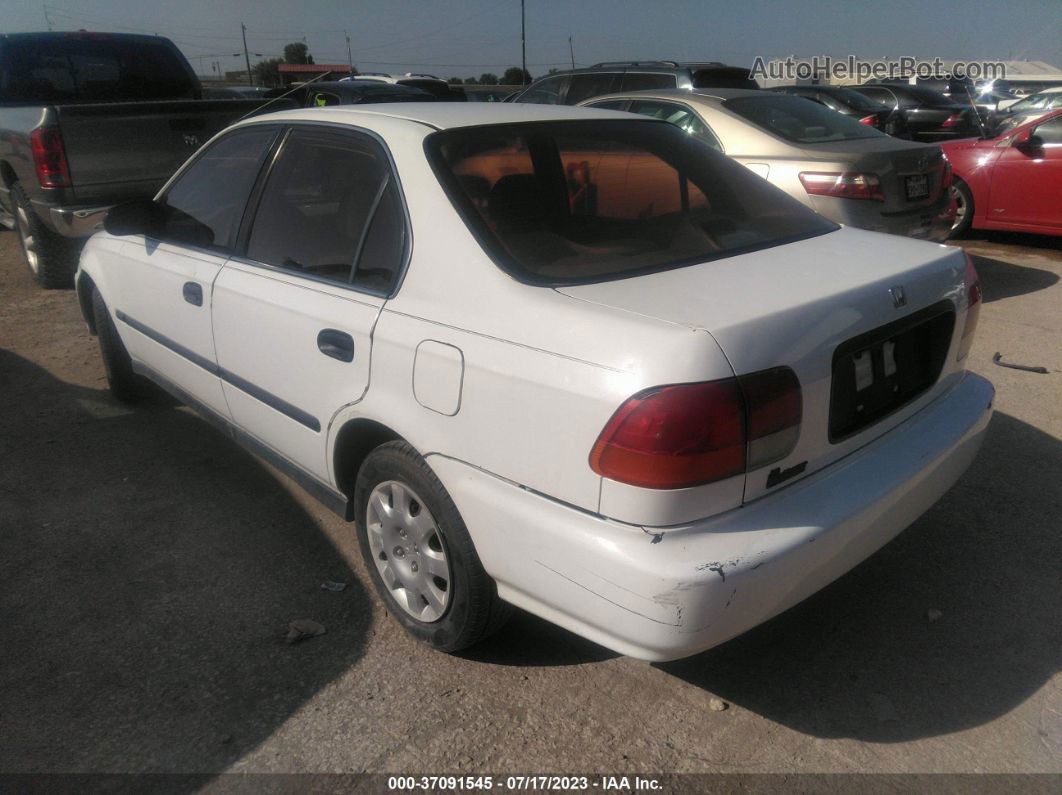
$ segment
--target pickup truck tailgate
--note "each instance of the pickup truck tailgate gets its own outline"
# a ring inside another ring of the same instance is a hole
[[[262,104],[261,100],[223,100],[107,103],[57,106],[56,112],[77,200],[105,202],[113,196],[129,199],[131,192],[151,196],[188,157],[216,133]]]

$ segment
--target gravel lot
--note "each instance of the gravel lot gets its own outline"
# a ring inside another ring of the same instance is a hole
[[[109,398],[96,345],[82,324],[73,291],[41,291],[32,284],[12,232],[0,231],[0,452],[0,772],[524,772],[1062,772],[1062,284],[1062,240],[1011,235],[980,236],[963,244],[977,258],[986,297],[971,366],[997,384],[997,409],[985,447],[971,470],[939,504],[885,549],[816,596],[747,635],[686,661],[656,665],[620,657],[522,612],[492,642],[457,658],[434,653],[406,638],[373,593],[350,527],[317,505],[293,483],[234,446],[190,411],[163,400],[132,410]],[[289,620],[309,617],[327,626],[327,634],[290,647],[282,641]],[[997,350],[1008,361],[1050,368],[1047,376],[992,365]],[[319,589],[325,579],[350,582],[342,594]],[[709,708],[713,697],[730,704],[724,712]]]

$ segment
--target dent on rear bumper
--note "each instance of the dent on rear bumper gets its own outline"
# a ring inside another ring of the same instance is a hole
[[[485,569],[497,580],[500,597],[622,654],[649,660],[674,659],[703,651],[741,633],[791,607],[854,567],[912,523],[950,488],[976,456],[989,421],[994,390],[989,381],[968,373],[954,388],[907,422],[832,466],[739,509],[682,527],[654,529],[625,525],[563,505],[453,459],[431,455],[428,460],[452,496],[467,525]]]

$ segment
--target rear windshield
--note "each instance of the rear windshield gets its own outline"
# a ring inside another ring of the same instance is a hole
[[[605,281],[713,260],[834,231],[837,227],[756,175],[668,123],[644,120],[628,121],[572,121],[492,125],[440,131],[427,138],[426,150],[438,177],[467,224],[497,264],[523,282],[552,285]]]
[[[6,102],[93,102],[183,99],[195,98],[196,87],[189,72],[175,52],[164,43],[113,38],[97,39],[62,36],[22,40],[12,39],[5,43],[0,78],[0,99]]]
[[[875,111],[880,111],[881,109],[879,104],[872,101],[862,94],[854,90],[841,87],[830,88],[826,95],[835,97],[842,102],[851,107],[858,110]]]
[[[805,98],[789,95],[766,92],[761,95],[733,98],[722,102],[724,107],[771,133],[792,142],[803,144],[823,143],[864,138],[884,137],[884,133]]]

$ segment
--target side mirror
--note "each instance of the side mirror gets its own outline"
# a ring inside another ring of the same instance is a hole
[[[1042,137],[1035,134],[1035,129],[1019,136],[1014,140],[1012,145],[1016,148],[1024,152],[1029,153],[1037,152],[1043,149],[1044,144]]]
[[[162,206],[150,200],[135,200],[116,205],[109,210],[103,221],[103,227],[109,233],[117,236],[136,235],[141,234],[152,237],[158,237],[162,231],[164,218],[164,211]]]

